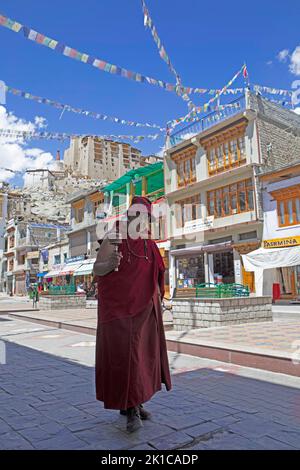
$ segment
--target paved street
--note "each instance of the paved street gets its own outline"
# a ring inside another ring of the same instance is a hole
[[[168,393],[164,391],[157,394],[147,406],[154,416],[137,434],[130,435],[125,431],[126,419],[114,411],[104,410],[100,403],[95,401],[94,382],[94,337],[84,334],[18,320],[2,315],[0,319],[0,334],[6,345],[6,364],[0,366],[0,449],[204,449],[300,449],[300,378],[226,364],[215,361],[172,353],[169,354],[173,377],[173,390]]]

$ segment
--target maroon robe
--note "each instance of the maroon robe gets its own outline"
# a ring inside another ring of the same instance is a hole
[[[143,403],[150,399],[157,391],[161,390],[163,382],[167,390],[171,390],[171,382],[162,317],[161,298],[164,293],[164,264],[155,242],[151,240],[146,240],[149,260],[139,258],[129,253],[126,240],[123,240],[119,250],[123,255],[118,271],[114,271],[104,276],[98,276],[98,322],[96,342],[96,398],[104,403],[104,408],[115,409],[126,409]],[[140,239],[136,240],[128,239],[130,251],[140,256],[144,256],[144,240]]]

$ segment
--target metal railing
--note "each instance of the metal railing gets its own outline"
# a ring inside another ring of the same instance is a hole
[[[246,109],[246,102],[245,95],[243,95],[227,104],[223,109],[219,110],[213,111],[204,115],[196,121],[182,128],[171,134],[170,138],[170,142],[171,146],[175,146],[184,140],[198,134],[222,121],[223,121],[237,114]]]
[[[205,284],[200,284],[196,286],[196,297],[205,298],[220,298],[241,297],[249,297],[250,294],[249,287],[244,285],[235,283],[231,284],[223,284],[203,283]]]
[[[50,286],[48,290],[49,295],[74,295],[76,292],[76,286],[73,284],[69,284],[71,285],[59,286]]]

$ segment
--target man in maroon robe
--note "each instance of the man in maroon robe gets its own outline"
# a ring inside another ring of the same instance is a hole
[[[148,223],[151,216],[151,203],[147,198],[135,196],[128,211],[128,225],[125,237],[120,241],[118,253],[115,249],[116,239],[105,237],[99,249],[94,267],[94,274],[98,276],[98,322],[96,342],[96,398],[104,403],[104,408],[122,410],[127,416],[127,429],[130,433],[142,426],[141,419],[147,419],[151,416],[143,407],[143,403],[149,400],[164,384],[167,390],[172,389],[162,317],[161,302],[164,295],[164,264],[156,243],[143,233],[131,237],[130,223],[137,221],[136,208],[140,218],[144,211]]]

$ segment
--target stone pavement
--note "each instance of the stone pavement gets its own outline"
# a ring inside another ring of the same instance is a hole
[[[114,411],[104,410],[101,404],[95,400],[94,381],[94,338],[84,334],[13,319],[7,316],[0,316],[0,338],[6,343],[6,364],[0,365],[0,449],[160,449],[300,449],[300,378],[277,374],[174,353],[169,354],[174,388],[169,392],[161,391],[146,405],[154,417],[139,431],[131,436],[125,431],[126,419]]]
[[[0,314],[2,313],[6,313],[10,311],[24,311],[33,310],[32,301],[27,297],[22,297],[16,296],[10,297],[6,294],[0,293]]]
[[[170,311],[165,311],[163,317],[169,350],[201,357],[205,357],[235,364],[248,366],[278,372],[300,376],[300,366],[294,363],[294,359],[300,362],[300,319],[284,319],[280,318],[273,321],[233,325],[222,327],[217,327],[194,329],[187,331],[172,331],[172,316]],[[10,317],[22,319],[36,323],[70,330],[92,335],[94,336],[96,331],[96,309],[87,309],[21,312],[10,313]]]
[[[257,350],[264,351],[269,354],[283,355],[285,357],[292,357],[295,351],[296,341],[299,341],[300,347],[300,317],[299,320],[281,320],[270,322],[247,323],[223,327],[218,327],[195,329],[184,332],[180,331],[171,331],[167,333],[168,339],[179,339],[195,344],[211,345],[223,347],[229,346],[239,348],[245,351],[253,352]]]
[[[79,308],[77,309],[53,310],[40,310],[30,311],[26,310],[22,311],[21,308],[18,312],[12,313],[13,317],[35,322],[38,323],[61,328],[71,329],[71,330],[94,335],[96,334],[97,320],[97,308]],[[172,316],[170,311],[165,310],[163,317],[165,327],[172,327]],[[8,308],[7,312],[9,312]]]

